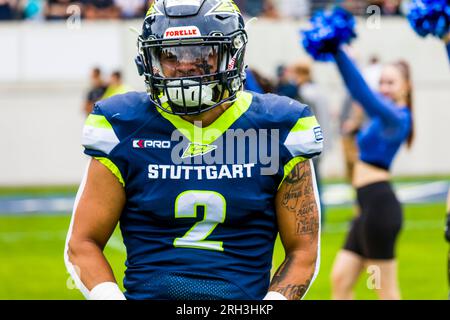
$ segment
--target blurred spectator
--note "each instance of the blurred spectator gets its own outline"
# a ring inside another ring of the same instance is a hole
[[[291,67],[294,79],[298,89],[298,97],[301,102],[307,104],[313,111],[322,127],[323,133],[327,137],[326,142],[324,140],[324,154],[330,149],[331,137],[331,131],[329,128],[331,121],[331,117],[329,108],[329,104],[325,95],[318,84],[314,81],[312,72],[313,62],[308,58],[302,58]]]
[[[136,18],[140,18],[144,17],[146,8],[147,1],[145,0],[114,0],[114,4],[119,8],[121,13],[121,17],[125,19]]]
[[[15,19],[17,18],[18,0],[0,0],[0,20],[10,20]]]
[[[123,94],[129,92],[130,88],[123,83],[122,74],[120,71],[116,71],[112,73],[107,89],[102,98],[102,99],[106,99],[119,94]]]
[[[364,15],[366,12],[367,7],[369,4],[367,0],[340,0],[342,1],[338,1],[342,7],[356,15]]]
[[[146,10],[152,2],[152,0],[0,0],[0,20],[23,19],[41,19],[43,15],[49,20],[66,19],[69,15],[67,12],[67,7],[73,4],[79,4],[82,10],[83,18],[90,19],[119,19],[142,18],[145,14]],[[366,8],[370,5],[378,5],[381,9],[382,14],[387,15],[397,15],[403,12],[406,1],[398,0],[278,0],[234,0],[241,10],[244,15],[251,17],[256,17],[260,16],[273,19],[288,18],[299,19],[310,15],[318,10],[327,8],[334,5],[339,5],[344,7],[348,10],[357,15],[362,15],[366,14]]]
[[[382,14],[389,15],[400,15],[400,0],[385,0],[383,4],[382,10]]]
[[[84,8],[84,17],[87,19],[116,19],[120,18],[121,14],[120,9],[114,4],[114,0],[83,0]]]
[[[342,143],[347,180],[351,183],[353,175],[354,165],[358,159],[359,151],[356,142],[356,138],[366,119],[364,112],[360,105],[354,101],[347,91],[342,105],[340,117],[341,145]],[[358,62],[358,52],[353,47],[349,47],[348,52],[352,59]],[[376,76],[375,67],[372,71],[368,71],[371,75],[370,85],[378,86],[378,80],[374,78]],[[374,56],[371,61],[378,63],[378,58]]]
[[[381,13],[384,15],[397,15],[401,14],[401,0],[373,0],[369,1],[371,5],[376,5],[380,7],[381,9]]]
[[[261,15],[266,18],[275,19],[279,19],[280,17],[277,8],[274,4],[272,0],[264,0],[263,3],[263,11]]]
[[[288,97],[294,99],[298,100],[298,86],[296,82],[291,68],[282,65],[277,68],[278,83],[275,92],[279,95]]]
[[[312,61],[308,58],[302,58],[297,63],[292,66],[292,70],[293,76],[298,87],[298,100],[311,108],[321,126],[324,138],[324,147],[322,155],[325,155],[329,150],[331,146],[332,137],[331,135],[330,122],[331,117],[328,102],[325,95],[320,88],[318,84],[315,83],[313,79],[312,66],[313,66]],[[320,156],[313,159],[319,193],[321,193],[322,189],[320,164],[322,156]],[[322,222],[324,222],[325,214],[325,208],[321,199]]]
[[[321,10],[325,9],[331,5],[336,4],[341,4],[342,1],[330,0],[314,0],[316,1],[310,0],[311,12],[313,12],[317,10]]]
[[[68,7],[73,4],[78,3],[78,1],[74,0],[48,0],[45,2],[44,9],[44,14],[47,20],[58,20],[67,19],[70,15],[67,10]]]
[[[341,141],[345,165],[346,177],[349,183],[352,181],[354,165],[358,159],[359,151],[356,142],[356,136],[362,127],[364,120],[364,113],[361,107],[353,101],[351,96],[347,93],[342,104],[340,117],[339,117],[341,136]]]
[[[379,60],[378,56],[374,55],[370,57],[368,66],[364,69],[363,73],[366,80],[369,86],[374,90],[378,90],[380,77],[381,77],[382,66]]]
[[[92,69],[91,76],[91,86],[87,95],[86,100],[84,106],[84,111],[86,115],[90,114],[92,112],[94,104],[101,99],[104,95],[106,91],[107,87],[103,80],[101,71],[99,67]]]

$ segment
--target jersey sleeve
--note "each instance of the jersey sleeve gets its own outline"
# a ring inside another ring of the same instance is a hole
[[[309,159],[319,155],[322,151],[323,147],[323,140],[324,140],[321,127],[316,118],[308,106],[304,110],[288,133],[283,143],[284,147],[289,151],[290,158],[294,158],[299,157]]]
[[[281,151],[282,157],[282,171],[283,177],[279,186],[280,187],[282,182],[297,164],[308,160],[320,155],[323,149],[323,143],[324,139],[321,127],[309,106],[302,106],[303,109],[301,113],[297,113],[297,116],[292,120],[288,126],[290,128],[285,139],[282,143]]]
[[[84,153],[98,160],[114,174],[122,185],[125,186],[124,180],[120,170],[116,164],[111,154],[114,148],[119,145],[120,141],[113,128],[113,127],[103,113],[98,105],[95,105],[93,112],[87,118],[83,129],[82,138],[82,144],[84,148]]]

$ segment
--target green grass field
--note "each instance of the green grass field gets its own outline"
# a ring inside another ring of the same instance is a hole
[[[43,214],[30,216],[0,216],[0,299],[83,299],[82,295],[73,287],[73,283],[66,271],[63,259],[63,251],[66,233],[69,225],[70,216],[52,216]],[[448,245],[444,240],[443,233],[445,204],[429,204],[427,205],[410,205],[405,207],[405,226],[399,240],[398,250],[400,285],[404,299],[448,299],[447,263]],[[307,299],[330,299],[330,290],[329,275],[334,258],[343,243],[348,223],[352,216],[352,208],[332,208],[327,211],[327,222],[322,235],[321,269],[318,277],[307,295]],[[116,232],[107,247],[106,253],[120,284],[123,276],[125,254],[119,233]],[[367,276],[363,273],[356,291],[356,299],[376,299],[375,292],[366,287]],[[282,247],[277,243],[274,259],[274,266],[278,266],[284,257]]]

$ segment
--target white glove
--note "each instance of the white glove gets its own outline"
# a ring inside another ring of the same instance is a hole
[[[92,289],[89,294],[89,300],[126,300],[125,296],[116,283],[112,282],[105,282],[99,284]]]
[[[266,295],[263,300],[288,300],[287,298],[280,293],[278,292],[273,291],[269,291]]]

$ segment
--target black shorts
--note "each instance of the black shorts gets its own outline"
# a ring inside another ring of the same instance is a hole
[[[395,258],[395,246],[397,237],[401,229],[403,220],[403,214],[401,205],[395,195],[389,182],[377,182],[357,189],[357,199],[360,209],[360,215],[353,220],[344,248],[357,254],[366,259],[389,260]]]

